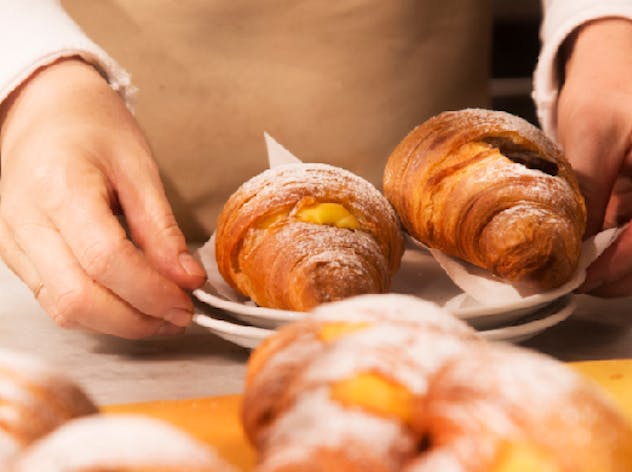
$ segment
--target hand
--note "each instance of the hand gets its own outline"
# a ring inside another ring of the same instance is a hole
[[[559,140],[577,174],[586,200],[588,213],[587,236],[592,235],[605,228],[619,226],[630,221],[632,214],[632,73],[632,21],[611,18],[597,21],[585,25],[579,32],[566,66],[566,77],[559,96],[557,120]],[[586,280],[580,290],[600,296],[613,296],[632,295],[632,225],[628,225],[615,243],[610,247],[589,267]]]
[[[128,338],[137,338],[155,334],[175,334],[191,322],[192,302],[185,290],[200,286],[206,278],[203,269],[190,255],[167,200],[150,150],[137,124],[120,99],[93,67],[76,58],[60,61],[39,71],[4,104],[0,139],[1,173],[0,188],[0,254],[9,267],[34,291],[40,304],[60,326],[86,329]],[[127,236],[116,215],[120,209],[127,220],[131,241]]]

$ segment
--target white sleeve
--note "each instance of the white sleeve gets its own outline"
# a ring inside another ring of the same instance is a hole
[[[632,19],[632,0],[542,0],[544,13],[544,19],[541,26],[540,35],[542,46],[537,66],[534,73],[533,96],[536,106],[540,123],[545,132],[551,137],[556,138],[556,109],[559,86],[559,80],[557,66],[557,57],[558,51],[564,41],[577,27],[591,20],[607,17],[622,17]]]
[[[0,0],[0,103],[39,67],[49,64],[62,57],[79,56],[96,67],[108,81],[112,88],[120,94],[130,109],[132,109],[135,89],[131,84],[130,75],[104,51],[86,36],[67,14],[58,0]]]

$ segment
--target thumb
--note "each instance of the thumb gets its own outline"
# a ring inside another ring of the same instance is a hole
[[[588,131],[584,125],[574,126],[567,129],[560,128],[559,138],[565,154],[577,176],[581,191],[585,199],[587,212],[587,223],[585,236],[592,236],[603,229],[604,218],[613,187],[621,166],[620,156],[612,144],[614,140],[608,137],[608,131],[603,129],[603,125],[593,124]],[[584,118],[583,123],[587,123]]]
[[[120,205],[123,210],[132,239],[143,251],[148,260],[159,272],[185,289],[193,289],[202,285],[206,279],[206,274],[201,264],[188,251],[184,235],[178,225],[166,195],[156,167],[149,156],[144,166],[135,166],[144,170],[130,174],[120,174],[115,184]]]

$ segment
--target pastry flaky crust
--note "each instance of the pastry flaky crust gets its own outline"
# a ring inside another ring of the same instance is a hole
[[[97,407],[83,390],[62,372],[44,362],[26,355],[8,350],[0,349],[0,470],[6,470],[6,462],[25,447],[49,433],[66,422],[75,418],[96,413]]]
[[[323,302],[336,300],[363,293],[380,293],[388,290],[392,274],[398,269],[403,252],[403,241],[399,222],[393,209],[381,193],[370,183],[348,171],[324,164],[290,164],[269,169],[243,184],[227,201],[218,219],[215,246],[218,270],[230,285],[262,306],[305,311]],[[317,224],[300,220],[296,216],[300,210],[321,203],[339,204],[355,218],[358,227],[353,229],[327,224]]]
[[[94,415],[73,420],[68,422],[35,443],[13,462],[7,472],[200,472],[236,472],[236,469],[229,465],[205,444],[167,422],[146,416],[125,414],[126,415]]]
[[[586,219],[585,205],[574,174],[559,148],[538,129],[521,118],[503,112],[477,109],[443,112],[423,123],[408,134],[389,157],[384,174],[384,192],[398,213],[405,229],[423,243],[488,270],[498,276],[536,290],[547,290],[561,285],[571,277],[577,266]]]
[[[244,429],[258,451],[257,472],[350,471],[418,472],[433,471],[486,472],[539,471],[562,472],[624,472],[632,470],[632,427],[624,415],[599,388],[557,360],[522,348],[485,341],[466,325],[432,304],[399,295],[366,295],[320,306],[304,320],[283,327],[256,350],[249,363],[243,407]]]

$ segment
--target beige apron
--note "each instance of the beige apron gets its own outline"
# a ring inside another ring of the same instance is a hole
[[[243,182],[266,167],[263,131],[268,132],[304,161],[321,161],[348,168],[380,186],[383,167],[390,151],[413,126],[441,110],[487,105],[486,93],[489,64],[490,0],[178,0],[64,0],[63,5],[89,35],[132,73],[134,83],[139,87],[137,114],[155,153],[175,213],[190,242],[206,239],[226,198]]]

